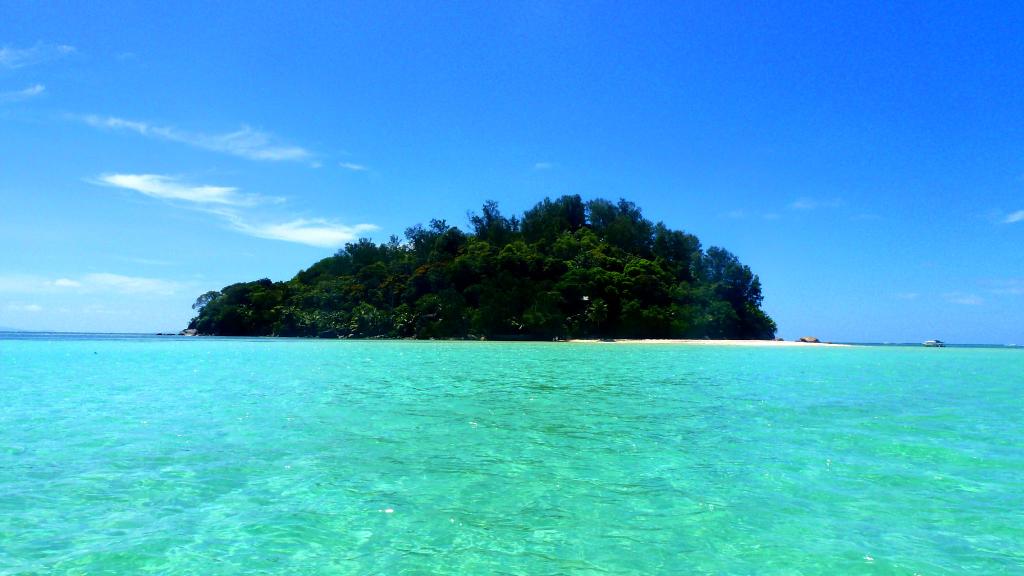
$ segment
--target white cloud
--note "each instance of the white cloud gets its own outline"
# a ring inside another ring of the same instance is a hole
[[[0,293],[24,293],[29,294],[50,293],[70,293],[87,294],[100,292],[107,293],[111,292],[124,295],[172,295],[187,287],[182,283],[161,279],[130,276],[104,272],[86,274],[76,279],[63,277],[55,279],[29,275],[0,275]]]
[[[178,283],[160,279],[128,276],[110,273],[93,273],[85,275],[80,283],[82,287],[87,287],[94,290],[108,290],[123,294],[143,294],[170,295],[176,293],[182,286]]]
[[[84,117],[84,121],[91,126],[99,128],[124,129],[137,132],[143,135],[150,135],[155,129],[151,128],[147,123],[132,121],[114,117],[102,117],[94,115],[89,115]]]
[[[175,264],[174,262],[166,260],[157,259],[126,256],[117,256],[118,259],[127,262],[151,266],[170,266]]]
[[[0,93],[0,102],[15,102],[30,99],[43,94],[45,91],[45,86],[41,84],[36,84],[20,90]]]
[[[988,291],[994,294],[1009,295],[1024,295],[1024,279],[1010,279],[1008,280],[1000,280],[989,282],[995,286]]]
[[[132,190],[151,197],[169,200],[178,200],[200,204],[215,204],[233,206],[251,206],[259,203],[265,199],[257,195],[239,194],[237,188],[221,186],[201,185],[189,185],[172,176],[152,174],[109,174],[101,176],[96,180],[100,183],[116,187]]]
[[[253,237],[299,243],[317,247],[336,248],[359,238],[360,234],[378,229],[374,224],[345,225],[320,218],[295,218],[281,222],[253,223],[240,208],[251,207],[267,200],[283,202],[282,198],[266,198],[256,195],[240,194],[235,187],[185,185],[171,176],[148,174],[109,174],[96,179],[97,183],[131,190],[156,198],[189,202],[202,211],[225,219],[233,230]]]
[[[54,283],[35,276],[8,274],[6,275],[0,275],[0,293],[32,293],[48,291],[52,291]]]
[[[75,52],[75,48],[67,45],[47,44],[38,43],[31,48],[18,48],[4,47],[0,48],[0,66],[15,69],[33,65],[61,58]]]
[[[819,199],[807,197],[802,197],[793,202],[789,205],[790,209],[807,211],[822,208],[836,208],[844,205],[841,199]]]
[[[949,293],[944,295],[947,302],[955,304],[974,306],[983,304],[984,300],[976,295],[972,294],[957,292]]]
[[[6,305],[5,309],[12,312],[27,312],[32,313],[41,312],[43,309],[43,307],[37,304],[31,304],[11,303]]]
[[[749,218],[759,218],[768,221],[777,220],[781,218],[780,214],[774,212],[758,213],[756,212],[752,213],[741,209],[737,209],[724,213],[723,217],[735,220],[743,220]]]
[[[539,171],[548,170],[553,169],[555,165],[550,162],[536,162],[533,167],[533,169]]]
[[[254,224],[246,221],[236,214],[223,213],[234,230],[254,237],[298,243],[321,248],[336,248],[359,238],[360,234],[376,230],[377,226],[371,224],[343,225],[323,219],[295,219],[287,222]]]
[[[237,131],[219,134],[208,134],[184,131],[174,127],[153,125],[144,122],[112,117],[89,115],[82,119],[92,127],[130,131],[145,136],[181,143],[208,150],[232,155],[254,160],[277,161],[293,161],[304,160],[312,156],[309,151],[300,147],[275,143],[271,134],[244,125]]]
[[[359,164],[347,162],[340,162],[339,166],[348,170],[356,172],[363,172],[369,170],[366,166]]]
[[[311,153],[300,147],[271,144],[271,135],[243,125],[239,130],[230,133],[210,135],[197,134],[189,135],[184,135],[181,141],[214,151],[226,153],[251,159],[275,161],[288,160],[299,160],[307,158]]]
[[[1004,219],[1004,223],[1015,223],[1024,221],[1024,210],[1019,210],[1010,214]]]
[[[916,300],[920,294],[916,292],[901,292],[903,293],[898,293],[894,295],[897,299],[906,300]]]

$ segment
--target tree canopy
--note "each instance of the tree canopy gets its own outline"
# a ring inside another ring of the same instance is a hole
[[[759,278],[726,249],[714,247],[704,250],[696,236],[644,219],[640,208],[628,201],[584,200],[575,195],[543,200],[519,217],[502,215],[496,202],[487,201],[479,214],[468,216],[472,231],[465,232],[443,220],[431,220],[427,227],[418,224],[406,229],[404,242],[394,235],[384,244],[361,238],[286,281],[260,280],[235,284],[201,295],[193,306],[198,315],[189,324],[201,334],[258,336],[549,339],[557,337],[766,339],[774,337],[776,325],[761,309],[762,294]]]

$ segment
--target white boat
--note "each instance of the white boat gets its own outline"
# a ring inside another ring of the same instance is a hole
[[[928,340],[923,343],[923,346],[928,347],[945,347],[945,343],[940,340],[936,340]]]

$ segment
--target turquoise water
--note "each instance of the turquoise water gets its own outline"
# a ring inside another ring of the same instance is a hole
[[[36,337],[0,341],[0,574],[922,574],[1023,574],[1024,560],[1024,349],[746,348],[590,344]]]

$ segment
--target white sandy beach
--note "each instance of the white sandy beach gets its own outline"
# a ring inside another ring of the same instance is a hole
[[[811,343],[792,341],[752,340],[721,340],[699,339],[616,339],[612,341],[607,341],[595,339],[571,339],[566,342],[575,343],[598,344],[670,344],[712,346],[735,346],[758,347],[848,347],[850,344],[836,344],[823,342]]]

